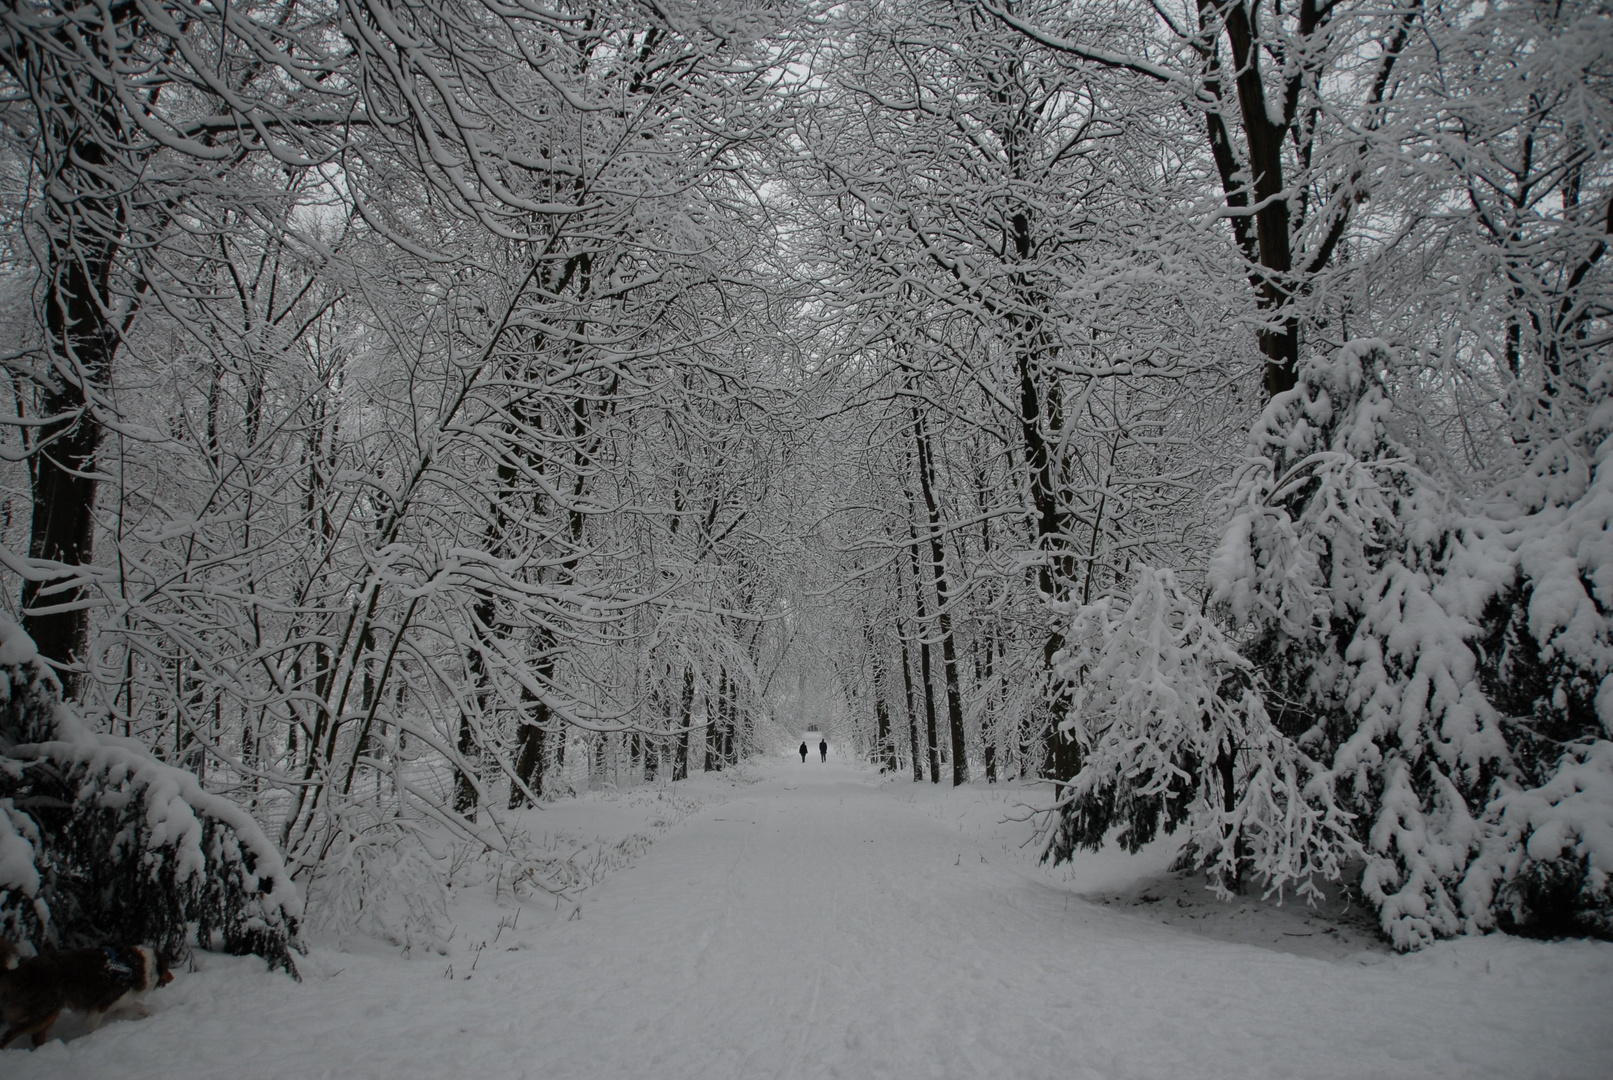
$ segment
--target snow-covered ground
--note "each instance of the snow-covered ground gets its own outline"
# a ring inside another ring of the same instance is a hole
[[[1386,952],[1351,919],[1258,903],[1206,904],[1196,883],[1163,873],[1170,852],[1102,853],[1057,870],[1036,867],[1019,844],[1029,827],[1009,819],[1026,790],[1012,785],[952,790],[849,768],[832,757],[828,765],[787,757],[661,790],[565,801],[533,814],[530,828],[591,841],[596,872],[575,906],[549,898],[512,905],[508,891],[474,890],[450,908],[457,928],[445,956],[353,940],[313,950],[299,986],[250,958],[206,956],[153,999],[150,1019],[115,1021],[82,1038],[69,1020],[45,1048],[0,1054],[0,1075],[18,1080],[241,1078],[501,1078],[1088,1077],[1606,1077],[1613,1068],[1613,945],[1589,942],[1542,943],[1501,937],[1456,941],[1405,958]]]

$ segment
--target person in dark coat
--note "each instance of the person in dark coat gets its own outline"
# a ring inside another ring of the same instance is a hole
[[[820,761],[826,762],[827,750],[828,748],[826,740],[820,740],[819,748],[820,752]]]
[[[798,749],[803,763],[805,762],[808,754],[808,745],[804,740]]]

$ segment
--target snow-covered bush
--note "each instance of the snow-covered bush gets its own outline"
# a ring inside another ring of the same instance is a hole
[[[1215,603],[1205,615],[1166,572],[1144,569],[1126,601],[1110,597],[1077,610],[1060,671],[1072,688],[1068,733],[1083,754],[1082,768],[1063,793],[1048,850],[1055,858],[1100,842],[1113,825],[1132,849],[1185,821],[1191,830],[1189,851],[1222,887],[1248,871],[1275,888],[1338,875],[1349,858],[1365,859],[1359,888],[1395,945],[1411,949],[1443,936],[1498,927],[1535,932],[1613,934],[1613,465],[1613,406],[1591,394],[1578,433],[1531,448],[1528,469],[1473,506],[1464,506],[1422,469],[1392,428],[1391,404],[1378,375],[1389,359],[1383,344],[1366,340],[1304,365],[1296,389],[1274,396],[1252,432],[1249,463],[1234,484],[1229,524],[1210,571]]]
[[[1311,364],[1297,389],[1272,401],[1254,435],[1260,462],[1240,487],[1235,517],[1214,569],[1235,621],[1253,628],[1249,654],[1268,677],[1291,688],[1297,719],[1286,730],[1330,764],[1341,798],[1358,816],[1368,862],[1361,886],[1396,945],[1410,947],[1444,935],[1499,925],[1542,932],[1608,932],[1613,923],[1608,874],[1613,865],[1613,748],[1607,741],[1613,710],[1613,639],[1607,617],[1613,605],[1613,476],[1605,467],[1611,414],[1594,392],[1574,433],[1531,448],[1527,470],[1472,507],[1450,501],[1390,433],[1388,399],[1372,374],[1386,359],[1380,343],[1356,343],[1328,364]],[[1293,594],[1313,598],[1311,628],[1282,619],[1283,600]],[[1281,477],[1304,473],[1309,459],[1316,480],[1282,490]]]
[[[364,934],[409,950],[419,947],[442,953],[452,932],[448,915],[448,855],[434,848],[450,847],[452,840],[440,839],[434,844],[427,830],[407,818],[381,822],[357,836],[339,838],[323,861],[321,872],[310,879],[308,889],[309,920],[313,929]],[[497,853],[486,851],[488,860],[497,859]]]
[[[1043,853],[1062,860],[1077,847],[1098,848],[1111,828],[1119,825],[1118,841],[1132,851],[1185,822],[1190,829],[1189,856],[1223,893],[1252,875],[1270,890],[1314,891],[1313,877],[1336,878],[1351,847],[1347,816],[1336,807],[1325,771],[1273,725],[1260,695],[1254,667],[1168,570],[1144,568],[1137,576],[1126,601],[1107,597],[1076,611],[1067,649],[1058,658],[1059,672],[1070,685],[1070,706],[1063,733],[1080,749],[1081,769],[1065,789]]]
[[[1367,857],[1361,892],[1378,908],[1385,932],[1403,949],[1462,930],[1465,920],[1457,888],[1481,840],[1480,820],[1493,785],[1508,763],[1501,716],[1483,692],[1476,640],[1483,634],[1468,590],[1449,578],[1453,515],[1444,497],[1390,430],[1391,405],[1377,375],[1388,359],[1382,343],[1364,340],[1302,366],[1297,388],[1274,397],[1251,434],[1250,464],[1234,488],[1232,521],[1211,568],[1217,597],[1268,687],[1276,727],[1330,769],[1341,804],[1355,815],[1355,839]]]
[[[0,933],[35,944],[119,941],[152,943],[172,956],[183,955],[193,942],[237,953],[255,953],[293,975],[301,900],[276,850],[250,815],[227,799],[204,791],[192,774],[160,762],[136,741],[93,734],[61,700],[55,676],[36,656],[32,643],[16,624],[0,621],[0,691],[6,694],[0,726]]]
[[[1497,778],[1485,816],[1480,853],[1463,881],[1464,903],[1476,923],[1544,933],[1585,932],[1613,937],[1613,707],[1613,466],[1613,401],[1593,401],[1582,430],[1573,437],[1554,440],[1534,453],[1529,471],[1507,485],[1461,525],[1448,578],[1482,614],[1483,686],[1507,719],[1505,726],[1509,768]]]

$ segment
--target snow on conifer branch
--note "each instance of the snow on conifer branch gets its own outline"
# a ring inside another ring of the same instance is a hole
[[[0,720],[0,934],[36,945],[111,941],[152,943],[171,956],[183,955],[193,944],[218,945],[233,953],[255,953],[294,976],[302,902],[275,848],[248,813],[225,798],[205,792],[192,774],[158,761],[137,741],[93,734],[60,699],[57,681],[16,623],[0,622],[0,669],[5,675],[6,709]]]
[[[1392,359],[1381,342],[1347,344],[1333,359],[1305,364],[1298,387],[1273,399],[1251,436],[1252,464],[1237,487],[1228,534],[1211,568],[1218,598],[1267,688],[1278,730],[1323,763],[1341,804],[1355,815],[1354,838],[1367,859],[1359,887],[1395,944],[1408,949],[1444,936],[1498,926],[1607,932],[1613,808],[1604,688],[1612,667],[1604,577],[1613,504],[1607,493],[1605,409],[1589,408],[1579,438],[1544,440],[1524,471],[1475,506],[1465,506],[1413,462],[1413,453],[1394,432],[1390,397],[1377,376]]]
[[[1441,581],[1451,518],[1442,491],[1414,465],[1413,454],[1392,432],[1390,401],[1377,375],[1390,361],[1385,344],[1369,340],[1349,343],[1332,357],[1307,361],[1295,389],[1274,397],[1251,433],[1251,464],[1235,489],[1230,527],[1211,569],[1218,597],[1273,697],[1276,728],[1325,764],[1342,804],[1355,815],[1354,839],[1368,859],[1360,886],[1396,945],[1410,947],[1463,928],[1454,887],[1479,838],[1474,821],[1483,804],[1486,785],[1506,755],[1497,714],[1478,686],[1478,659],[1470,644],[1481,631]]]
[[[1110,596],[1076,609],[1059,667],[1071,698],[1064,733],[1080,751],[1081,769],[1062,790],[1043,850],[1055,858],[1102,843],[1111,828],[1130,850],[1186,823],[1191,857],[1223,892],[1251,873],[1270,889],[1310,891],[1317,876],[1338,879],[1352,860],[1362,860],[1358,889],[1400,949],[1498,925],[1541,932],[1610,932],[1613,864],[1613,637],[1608,620],[1613,486],[1605,409],[1589,409],[1580,438],[1550,440],[1535,449],[1528,470],[1473,507],[1464,505],[1422,468],[1395,429],[1391,399],[1380,375],[1393,360],[1383,342],[1359,341],[1302,365],[1298,386],[1273,398],[1252,431],[1248,463],[1234,484],[1225,538],[1211,566],[1213,604],[1201,605],[1167,571],[1144,567],[1126,597]]]
[[[1347,815],[1335,804],[1324,770],[1275,729],[1257,691],[1257,674],[1230,638],[1167,569],[1143,568],[1125,600],[1109,596],[1077,609],[1058,671],[1068,681],[1071,705],[1063,732],[1079,746],[1082,768],[1065,788],[1043,852],[1064,857],[1077,846],[1098,847],[1111,827],[1120,826],[1117,840],[1131,851],[1185,822],[1189,832],[1189,855],[1194,864],[1208,870],[1214,887],[1224,894],[1252,876],[1272,892],[1292,887],[1306,896],[1315,893],[1314,877],[1337,878],[1352,848]]]

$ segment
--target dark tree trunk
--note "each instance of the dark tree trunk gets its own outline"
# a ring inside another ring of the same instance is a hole
[[[673,781],[686,780],[688,775],[688,757],[690,729],[695,688],[695,674],[692,666],[685,666],[678,714],[679,728],[677,737],[672,777]]]
[[[1260,330],[1256,338],[1266,363],[1263,381],[1268,397],[1292,388],[1296,380],[1298,352],[1298,323],[1294,317],[1280,315],[1288,305],[1292,254],[1289,201],[1283,197],[1282,147],[1290,125],[1271,120],[1253,25],[1243,6],[1220,0],[1201,0],[1201,22],[1212,9],[1220,15],[1233,52],[1235,89],[1248,159],[1247,170],[1241,169],[1234,156],[1225,118],[1232,110],[1207,110],[1208,137],[1229,207],[1245,212],[1230,215],[1236,238],[1249,261],[1249,278],[1263,312],[1279,316],[1277,327]],[[1212,48],[1206,56],[1205,88],[1218,104],[1223,101],[1223,74],[1217,49]],[[1256,211],[1249,215],[1251,188]]]
[[[661,773],[664,763],[665,733],[645,733],[643,737],[644,745],[644,777],[646,781],[653,780]],[[664,691],[664,684],[658,679],[651,693],[650,710],[656,724],[663,732],[671,726],[670,706],[667,702]],[[669,679],[671,674],[669,669],[666,674]]]
[[[906,710],[908,720],[910,755],[915,783],[923,780],[922,759],[919,744],[917,713],[908,640],[902,620],[898,617],[895,627],[899,644]],[[900,610],[904,599],[900,565],[898,561],[894,566],[897,585],[897,603]]]
[[[658,741],[656,737],[647,735],[643,736],[644,744],[644,780],[651,781],[657,777],[660,761]]]
[[[723,721],[722,715],[727,693],[727,677],[725,668],[719,668],[719,682],[714,709],[708,707],[705,734],[705,749],[704,772],[717,771],[722,768],[721,744]]]
[[[1230,821],[1237,806],[1235,782],[1235,754],[1231,745],[1223,745],[1214,765],[1222,785],[1223,809]],[[1232,880],[1224,884],[1234,892],[1242,893],[1243,838],[1240,834],[1233,837],[1234,866]],[[1228,824],[1227,829],[1236,827]]]
[[[984,765],[988,784],[997,782],[997,724],[990,706],[990,688],[994,676],[993,659],[993,648],[998,638],[998,632],[990,632],[987,637],[982,651],[984,660],[980,682],[983,692],[987,694],[987,706],[982,712],[981,730]]]
[[[909,524],[911,561],[915,580],[915,615],[919,633],[920,673],[926,722],[926,745],[931,783],[940,783],[940,766],[936,709],[934,700],[932,666],[930,647],[924,635],[923,627],[929,622],[919,561],[919,546],[916,528],[912,522],[912,505],[909,497]]]
[[[31,560],[61,564],[47,579],[25,581],[22,588],[23,628],[33,639],[41,656],[57,667],[66,699],[75,699],[80,691],[80,664],[87,648],[88,608],[76,606],[87,600],[85,589],[72,583],[93,558],[93,512],[97,483],[92,477],[94,458],[102,439],[101,427],[84,411],[75,416],[40,428],[39,437],[50,444],[31,461],[33,510],[29,552]],[[61,417],[83,408],[81,387],[73,383],[41,396],[41,414]]]
[[[1052,674],[1053,666],[1051,651],[1054,645],[1050,639],[1049,650],[1044,656],[1045,669],[1049,674],[1048,702],[1049,718],[1044,730],[1042,777],[1053,781],[1060,791],[1079,772],[1081,760],[1078,747],[1073,740],[1058,729],[1068,710],[1068,693]]]
[[[883,696],[876,696],[875,705],[878,746],[876,752],[876,757],[880,764],[880,773],[893,772],[899,767],[896,757],[888,706]]]
[[[898,768],[886,693],[884,661],[876,642],[872,627],[865,627],[865,638],[869,645],[872,674],[877,735],[876,759],[880,764],[881,772],[895,772]]]
[[[951,751],[952,780],[954,787],[968,782],[969,776],[955,640],[951,618],[951,597],[944,559],[944,548],[940,536],[941,523],[938,502],[934,489],[934,465],[921,411],[914,409],[916,450],[922,490],[926,505],[932,573],[937,597],[937,628],[940,635]]]
[[[1020,389],[1020,426],[1033,506],[1033,525],[1042,560],[1036,570],[1038,588],[1046,602],[1057,603],[1068,598],[1074,571],[1055,457],[1048,438],[1056,445],[1063,425],[1062,402],[1056,379],[1048,380],[1045,395],[1037,380],[1052,349],[1039,325],[1021,320],[1016,328],[1021,339],[1016,360]],[[1053,666],[1053,657],[1063,646],[1063,634],[1055,627],[1048,630],[1044,643],[1042,676],[1046,685],[1047,722],[1041,731],[1043,776],[1062,784],[1073,778],[1076,765],[1072,751],[1060,729],[1069,696],[1063,693]],[[1031,249],[1028,218],[1024,224],[1023,241],[1016,246],[1027,256]]]
[[[724,766],[732,766],[737,764],[735,741],[738,718],[738,680],[729,679],[726,696],[723,703],[724,713],[723,735],[721,752]]]
[[[994,692],[995,672],[993,652],[994,648],[1000,653],[1003,648],[1003,633],[1000,623],[987,623],[976,680],[984,699],[984,707],[981,712],[981,734],[983,758],[988,784],[997,782],[997,747],[1000,719],[993,706],[998,700]],[[978,469],[976,483],[978,502],[981,518],[981,544],[982,560],[989,563],[993,549],[990,525],[991,521],[990,506],[983,456],[977,447],[976,459],[982,463]],[[988,592],[985,605],[988,611],[995,607]]]
[[[543,768],[551,711],[547,704],[523,686],[522,695],[523,704],[529,709],[517,729],[517,755],[515,763],[516,776],[538,799],[543,796]],[[553,673],[553,659],[548,650],[546,639],[540,639],[542,657],[536,666],[534,676],[542,684],[547,685]],[[532,804],[520,786],[512,784],[508,804],[511,809]]]
[[[469,714],[461,708],[456,745],[462,763],[456,775],[453,805],[455,810],[473,817],[478,803],[474,759],[479,748]],[[490,647],[486,639],[496,615],[496,605],[490,597],[483,596],[474,607],[472,629],[479,644],[470,651],[468,665],[475,683],[478,710],[485,719],[492,694],[486,663],[486,650]]]
[[[474,818],[478,801],[477,788],[472,774],[474,767],[472,760],[475,755],[476,745],[473,729],[469,716],[462,711],[460,715],[457,739],[457,749],[464,765],[456,772],[453,805],[455,811]]]
[[[540,702],[534,702],[530,721],[523,721],[517,729],[517,756],[515,764],[517,776],[534,797],[543,797],[543,773],[542,768],[547,738],[548,708]],[[514,809],[533,804],[519,786],[512,785],[509,800],[509,808]]]
[[[46,329],[53,368],[40,390],[36,405],[42,423],[33,436],[36,452],[29,460],[32,502],[29,556],[47,576],[24,582],[21,590],[22,624],[43,657],[58,669],[66,699],[77,699],[88,637],[88,593],[78,582],[83,569],[93,561],[94,509],[98,486],[95,461],[104,433],[91,401],[109,387],[119,334],[105,315],[111,303],[111,278],[117,244],[110,236],[123,230],[122,214],[116,198],[94,196],[102,186],[96,176],[106,159],[100,146],[77,138],[84,132],[54,132],[71,145],[79,165],[64,159],[44,182],[48,287],[44,299]],[[110,99],[99,102],[104,117],[113,111]]]

